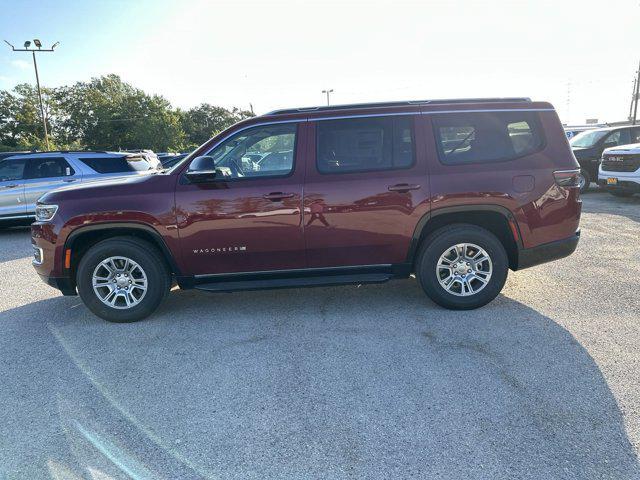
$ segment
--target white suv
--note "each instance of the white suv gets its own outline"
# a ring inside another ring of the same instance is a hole
[[[640,193],[640,143],[625,145],[609,148],[604,150],[598,174],[598,184],[606,189],[614,195],[624,197],[633,195],[635,193]]]

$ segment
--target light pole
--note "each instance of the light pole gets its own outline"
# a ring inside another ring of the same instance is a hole
[[[55,48],[60,44],[57,42],[49,49],[42,49],[42,42],[38,39],[34,39],[33,42],[36,48],[29,48],[31,45],[31,41],[24,41],[24,49],[17,49],[12,44],[5,40],[4,40],[11,48],[15,52],[31,52],[32,54],[36,77],[38,98],[39,96],[40,111],[44,129],[45,144],[48,151],[49,149],[49,145],[46,118],[44,112],[41,90],[35,52],[54,52]]]
[[[331,89],[325,89],[327,90],[322,90],[322,93],[326,94],[327,104],[328,107],[330,104],[330,93],[331,93],[335,90]]]

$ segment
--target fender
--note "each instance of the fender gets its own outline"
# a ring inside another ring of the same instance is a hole
[[[79,227],[73,230],[68,236],[65,242],[65,250],[74,243],[75,239],[80,235],[90,231],[113,230],[113,229],[134,230],[143,231],[151,236],[167,260],[172,270],[176,275],[180,275],[180,271],[171,252],[167,246],[162,236],[156,229],[149,225],[136,222],[103,222]]]
[[[504,216],[507,221],[517,232],[517,237],[516,242],[518,249],[522,249],[522,239],[517,221],[511,211],[506,207],[495,204],[471,204],[465,205],[438,208],[429,212],[422,216],[416,225],[410,244],[407,256],[407,262],[413,263],[424,230],[428,223],[435,218],[444,215],[457,213],[476,212],[494,212]]]

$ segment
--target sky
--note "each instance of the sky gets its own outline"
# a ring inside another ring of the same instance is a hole
[[[624,120],[628,116],[634,76],[640,60],[640,0],[474,1],[470,0],[422,1],[181,0],[28,1],[0,0],[0,37],[19,47],[28,39],[39,38],[45,46],[61,42],[55,53],[39,53],[38,62],[42,86],[54,87],[113,73],[146,92],[163,95],[176,107],[187,108],[203,103],[248,109],[251,104],[257,114],[280,108],[325,104],[323,89],[333,89],[331,104],[377,101],[475,97],[524,96],[553,103],[564,123],[579,124],[591,117],[603,122]],[[0,47],[0,89],[10,89],[21,82],[36,83],[30,54],[14,52],[4,43]]]

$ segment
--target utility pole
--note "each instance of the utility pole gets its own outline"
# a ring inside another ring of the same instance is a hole
[[[639,62],[636,80],[635,85],[635,92],[634,99],[635,101],[633,114],[632,125],[636,125],[637,113],[638,107],[638,103],[640,96],[640,62]]]
[[[325,90],[321,90],[323,91],[321,92],[326,94],[327,104],[328,107],[330,104],[330,93],[331,93],[335,90],[331,89],[327,89]]]
[[[43,124],[45,144],[48,151],[49,148],[48,132],[42,97],[38,71],[36,57],[36,52],[54,52],[55,48],[60,44],[57,42],[49,49],[42,49],[42,42],[38,39],[34,39],[33,42],[36,48],[29,48],[31,45],[31,41],[24,41],[24,49],[17,49],[12,44],[5,40],[4,40],[11,48],[15,52],[31,52],[32,54],[35,72],[36,75],[37,91],[39,99],[40,111]]]
[[[636,93],[635,95],[636,88],[637,78],[634,77],[634,79],[632,91],[632,95],[628,117],[627,117],[630,122],[632,120],[633,106],[634,108]]]

